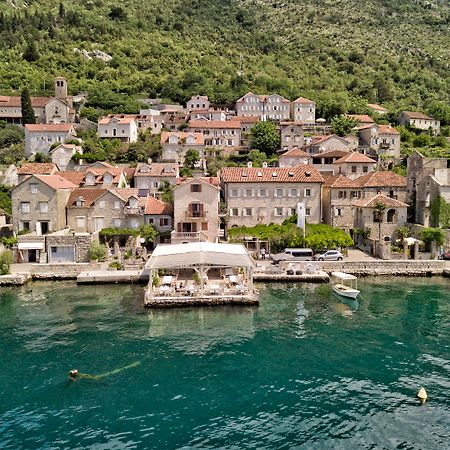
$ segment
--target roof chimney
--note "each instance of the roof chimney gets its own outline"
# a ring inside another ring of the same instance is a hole
[[[267,168],[268,166],[267,162],[265,160],[262,164],[263,169],[264,168]]]
[[[249,168],[252,168],[252,163],[250,160],[247,164],[248,169]]]

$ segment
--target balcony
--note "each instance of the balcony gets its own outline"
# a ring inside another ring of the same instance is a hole
[[[125,207],[124,208],[124,214],[127,215],[142,215],[143,213],[143,208],[139,207],[133,207],[127,206]]]
[[[207,214],[207,211],[191,211],[187,210],[184,215],[185,219],[192,219],[201,218],[205,218]]]
[[[208,236],[203,232],[180,232],[172,231],[171,234],[171,243],[195,242],[207,242],[208,240]]]

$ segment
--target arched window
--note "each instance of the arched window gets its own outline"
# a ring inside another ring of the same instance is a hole
[[[387,222],[391,223],[396,222],[397,218],[397,213],[395,209],[389,209],[387,213]]]

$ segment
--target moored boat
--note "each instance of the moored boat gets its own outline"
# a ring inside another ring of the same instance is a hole
[[[334,292],[341,296],[350,298],[355,299],[360,292],[357,288],[357,278],[353,275],[347,273],[341,272],[332,272],[331,286]]]

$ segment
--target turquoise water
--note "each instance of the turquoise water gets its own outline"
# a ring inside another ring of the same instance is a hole
[[[19,288],[0,290],[0,449],[126,449],[137,448],[172,449],[183,448],[348,449],[359,448],[450,449],[450,279],[363,279],[360,303],[342,303],[326,285],[260,285],[261,303],[259,308],[233,307],[143,311],[141,286],[96,286],[78,287],[70,282],[38,283]],[[68,384],[68,371],[74,367],[84,373],[103,376],[98,380],[82,379]],[[414,397],[421,385],[427,389],[430,401],[421,408]]]

